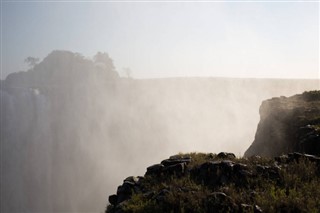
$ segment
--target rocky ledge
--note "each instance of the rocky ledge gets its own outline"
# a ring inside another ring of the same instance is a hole
[[[191,153],[172,156],[158,164],[148,167],[145,176],[129,177],[124,180],[122,185],[118,187],[116,194],[109,196],[109,204],[105,213],[136,212],[272,212],[276,211],[285,212],[311,212],[320,208],[320,157],[298,153],[283,155],[272,159],[255,156],[248,158],[236,158],[234,154],[222,152],[218,154]]]
[[[257,128],[255,139],[250,147],[245,153],[245,157],[256,155],[272,157],[291,152],[299,152],[318,155],[320,154],[320,91],[311,91],[309,92],[305,92],[301,94],[286,98],[286,97],[273,98],[263,102],[260,108],[260,121]]]

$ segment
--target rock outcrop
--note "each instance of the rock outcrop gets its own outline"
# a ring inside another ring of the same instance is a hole
[[[172,157],[147,168],[145,176],[127,177],[118,188],[116,194],[109,196],[109,204],[105,213],[136,212],[264,212],[272,212],[276,211],[287,212],[302,212],[311,210],[315,206],[320,206],[320,199],[307,206],[297,206],[301,197],[311,200],[310,196],[305,197],[304,193],[319,183],[320,177],[320,158],[316,156],[298,153],[292,153],[271,159],[259,157],[254,157],[241,159],[235,158],[234,154],[222,152],[217,155],[211,154],[194,153]],[[308,191],[315,196],[320,195],[320,191],[317,187],[314,191]]]
[[[284,97],[274,98],[264,101],[260,108],[260,120],[253,143],[245,153],[246,158],[247,157],[255,155],[273,157],[284,153],[295,152],[299,152],[311,154],[320,154],[320,91],[313,91],[309,92],[306,92],[302,94],[293,96],[288,98]]]

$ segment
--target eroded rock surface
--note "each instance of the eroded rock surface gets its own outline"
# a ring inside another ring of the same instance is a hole
[[[288,98],[284,97],[274,98],[264,101],[261,106],[259,111],[260,113],[260,121],[257,128],[255,139],[250,147],[245,153],[245,157],[256,155],[272,157],[291,152],[299,152],[320,155],[320,91],[312,91],[310,92],[306,92],[300,95],[296,95]]]

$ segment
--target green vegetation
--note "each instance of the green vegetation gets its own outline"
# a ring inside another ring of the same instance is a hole
[[[313,163],[307,160],[303,160],[302,162],[295,162],[289,165],[281,171],[282,180],[282,184],[274,184],[273,182],[267,183],[264,188],[257,189],[258,195],[255,201],[267,212],[319,212],[320,208],[320,185],[319,172],[315,163]]]
[[[159,175],[146,175],[139,183],[139,190],[132,190],[132,194],[130,198],[115,206],[110,204],[105,212],[116,212],[120,210],[126,212],[241,212],[289,212],[318,212],[320,209],[320,174],[319,170],[320,162],[319,158],[313,157],[309,159],[303,155],[297,155],[300,158],[295,158],[296,155],[284,156],[273,159],[256,157],[248,158],[236,158],[222,159],[213,154],[193,153],[188,154],[179,154],[181,158],[191,157],[191,161],[187,166],[187,171],[183,174],[175,174],[169,175],[165,173],[159,173]],[[209,162],[216,162],[211,165],[219,165],[217,170],[213,171],[214,167],[209,167],[205,170],[203,165]],[[209,181],[206,177],[212,178]],[[215,177],[217,181],[212,181]]]

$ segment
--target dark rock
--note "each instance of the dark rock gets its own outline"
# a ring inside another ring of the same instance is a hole
[[[139,181],[140,177],[131,176],[127,177],[125,180],[124,178],[124,182],[128,182],[137,183]]]
[[[234,163],[232,161],[226,160],[222,160],[224,161],[211,161],[204,163],[197,168],[191,171],[191,175],[195,176],[198,180],[210,185],[219,185],[227,183],[230,179],[232,175],[232,172]]]
[[[131,196],[134,190],[133,189],[133,185],[128,183],[124,183],[124,184],[118,187],[117,192],[117,203],[120,203],[131,198]]]
[[[315,154],[320,154],[320,135],[318,133],[314,132],[309,134],[308,134],[302,138],[301,137],[300,143],[302,151],[306,153]]]
[[[203,182],[207,184],[210,182],[216,182],[216,179],[215,181],[217,174],[216,176],[217,170],[217,166],[218,162],[214,162],[210,161],[211,162],[206,162],[201,165],[199,166],[201,167],[196,168],[191,171],[191,174],[193,174],[193,176],[201,182],[203,181]]]
[[[147,171],[145,175],[159,175],[162,171],[164,167],[164,165],[160,164],[156,164],[147,168]]]
[[[187,164],[191,162],[191,158],[182,158],[178,159],[167,159],[162,161],[161,164],[165,166],[165,167],[174,165],[178,164],[185,163]]]
[[[137,177],[131,176],[125,179],[123,185],[118,187],[117,194],[109,196],[110,208],[114,208],[110,212],[115,213],[114,209],[120,212],[124,210],[133,193],[136,193],[143,196],[143,200],[152,201],[152,208],[164,208],[159,211],[166,212],[171,211],[178,212],[182,206],[186,212],[192,212],[188,203],[192,203],[193,196],[200,200],[196,200],[197,210],[201,209],[201,212],[252,212],[261,213],[262,209],[256,205],[257,199],[262,195],[251,189],[261,190],[259,187],[263,187],[263,181],[274,184],[284,190],[287,196],[289,195],[289,190],[286,185],[284,178],[281,171],[287,172],[287,168],[293,163],[305,160],[320,163],[320,158],[316,156],[312,155],[295,152],[275,158],[276,162],[269,159],[259,159],[247,162],[249,164],[237,163],[231,160],[223,159],[204,162],[200,165],[195,167],[188,166],[185,162],[171,165],[170,162],[177,162],[184,158],[176,159],[167,159],[170,163],[165,166],[161,164],[157,164],[150,167],[146,170],[154,174],[161,174],[161,177],[154,176],[150,177]],[[275,208],[280,211],[291,212],[292,208],[286,205],[282,206]],[[191,185],[187,182],[175,182],[181,175],[185,175],[183,181],[190,181]],[[235,186],[241,194],[234,195],[233,190]],[[234,197],[233,198],[227,195],[229,191]],[[159,186],[164,188],[157,192]],[[156,184],[154,189],[149,185]],[[202,186],[206,190],[204,194]],[[246,199],[240,199],[242,195]],[[294,207],[297,213],[299,209]],[[256,164],[259,162],[264,164]],[[146,187],[142,186],[146,183]],[[189,176],[184,174],[190,174]],[[177,175],[172,177],[171,175]]]
[[[219,158],[224,158],[233,159],[237,157],[232,153],[222,152],[221,152],[216,156]]]
[[[109,199],[109,203],[115,206],[116,204],[117,206],[117,202],[118,198],[117,195],[114,194],[114,195],[109,196],[108,201]]]
[[[126,180],[125,179],[124,184],[130,185],[132,187],[136,185],[136,183],[135,182],[131,182],[131,181]]]
[[[163,169],[163,172],[168,175],[183,175],[185,173],[186,169],[186,163],[178,163],[180,164],[176,164],[169,166],[168,166]]]
[[[297,162],[302,158],[304,157],[304,154],[296,152],[292,153],[289,153],[288,156],[290,162],[297,161]]]
[[[123,181],[124,183],[120,186],[118,187],[117,192],[117,203],[120,203],[131,198],[132,193],[139,193],[143,191],[141,187],[141,185],[140,181],[145,178],[144,177],[138,176],[139,177],[132,176],[128,177]]]
[[[241,177],[247,176],[251,176],[252,174],[251,170],[250,172],[247,165],[245,164],[240,163],[236,163],[235,165],[234,163],[233,170],[234,174]]]
[[[133,186],[140,185],[141,180],[142,180],[145,178],[141,176],[129,176],[131,177],[127,177],[123,182]]]
[[[122,193],[127,194],[131,193],[132,185],[130,184],[124,183],[123,185],[119,186],[118,185],[117,194],[121,194]]]
[[[267,166],[257,165],[256,168],[257,173],[265,178],[271,179],[274,180],[279,180],[281,179],[280,174],[280,168],[276,166]]]
[[[253,175],[246,164],[236,163],[238,164],[234,164],[233,169],[233,174],[232,176],[236,185],[239,186],[246,186],[248,183],[249,178]]]
[[[312,155],[307,154],[303,154],[295,152],[296,153],[289,153],[288,156],[288,163],[291,162],[300,162],[302,160],[309,160],[311,162],[317,163],[315,164],[320,167],[320,157]]]
[[[234,165],[234,162],[230,160],[223,160],[221,161],[220,162],[220,163],[222,166],[230,168],[231,167]]]

